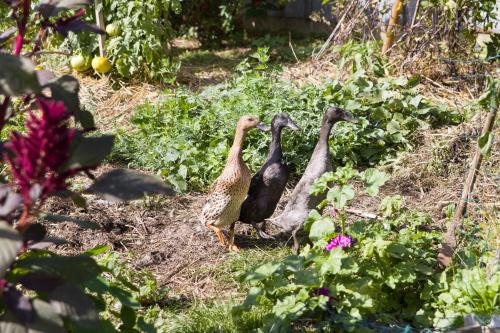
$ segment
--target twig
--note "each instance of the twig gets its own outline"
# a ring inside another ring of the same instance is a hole
[[[343,15],[336,25],[332,32],[319,51],[313,58],[313,60],[318,60],[320,56],[324,53],[330,42],[337,32],[345,19],[347,14],[350,10],[352,6],[356,3],[356,1],[352,1],[351,3],[345,11]]]
[[[290,47],[295,58],[297,63],[299,62],[299,60],[294,50],[291,40],[291,32],[289,32],[289,47]]]
[[[397,24],[401,11],[402,13],[403,5],[401,0],[395,0],[392,8],[391,15],[387,29],[385,38],[382,50],[382,54],[386,54],[389,49],[392,45],[394,41],[395,32],[394,29]]]
[[[347,208],[349,209],[345,209],[345,212],[354,215],[364,218],[374,220],[380,220],[383,219],[375,214],[366,212],[354,209]]]
[[[477,173],[481,165],[482,159],[482,154],[478,145],[474,156],[465,182],[460,201],[455,211],[453,219],[446,232],[442,246],[439,251],[438,258],[438,262],[441,268],[449,267],[456,243],[456,238],[455,233],[461,223],[462,218],[466,212],[470,194],[473,191]],[[484,135],[492,130],[498,109],[493,109],[488,114],[482,130],[482,135]]]

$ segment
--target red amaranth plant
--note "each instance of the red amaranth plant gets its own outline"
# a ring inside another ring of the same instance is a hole
[[[66,188],[66,179],[81,170],[62,170],[63,165],[68,159],[70,146],[76,130],[68,128],[68,122],[70,115],[63,103],[37,97],[37,104],[41,112],[39,117],[32,111],[26,123],[28,131],[26,135],[15,132],[11,133],[10,140],[5,146],[6,150],[4,154],[11,167],[13,177],[26,207],[30,206],[33,201],[33,187],[38,185],[40,193],[39,199],[43,202],[49,195]]]
[[[40,252],[40,240],[50,244],[45,226],[39,220],[43,202],[51,195],[62,194],[73,199],[76,204],[84,206],[85,200],[80,193],[68,190],[69,180],[78,173],[97,167],[110,152],[113,144],[113,136],[107,135],[87,137],[86,133],[96,127],[92,114],[80,108],[78,94],[79,82],[68,74],[58,78],[48,71],[36,71],[31,58],[38,53],[45,35],[51,31],[65,35],[69,31],[78,32],[82,30],[98,31],[98,29],[80,20],[85,10],[79,8],[91,0],[39,0],[35,15],[38,31],[34,40],[26,38],[30,20],[31,0],[0,0],[11,8],[10,16],[15,22],[16,27],[0,33],[0,133],[8,121],[22,112],[29,112],[25,125],[26,133],[11,132],[7,142],[0,142],[0,157],[10,170],[11,184],[0,184],[0,332],[41,332],[48,333],[119,332],[111,321],[99,318],[97,304],[104,304],[101,294],[108,293],[124,301],[121,308],[134,315],[122,320],[123,329],[152,331],[132,310],[138,305],[128,291],[115,286],[107,288],[102,282],[102,271],[106,269],[98,265],[89,253],[73,256],[62,256],[45,249]],[[123,201],[141,198],[146,193],[172,194],[162,181],[130,170],[120,169],[102,174],[85,192],[104,196],[107,200]],[[73,221],[82,226],[81,221],[58,215],[55,221]],[[91,251],[94,255],[106,250],[104,246]],[[75,128],[70,127],[71,118],[75,120]],[[87,291],[99,297],[88,297]]]

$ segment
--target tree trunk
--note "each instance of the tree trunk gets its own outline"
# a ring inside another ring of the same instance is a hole
[[[460,200],[455,210],[452,222],[450,224],[444,237],[444,241],[438,255],[438,262],[442,269],[450,265],[456,243],[456,236],[455,234],[467,209],[467,203],[470,199],[470,193],[473,191],[477,173],[480,168],[482,160],[482,154],[478,145],[470,166]],[[498,110],[494,109],[489,112],[483,127],[481,135],[491,132],[493,127]]]
[[[386,34],[382,50],[382,54],[385,54],[390,49],[394,42],[395,36],[395,29],[398,23],[398,20],[403,8],[403,4],[402,0],[394,0],[392,8],[391,15],[386,32]]]

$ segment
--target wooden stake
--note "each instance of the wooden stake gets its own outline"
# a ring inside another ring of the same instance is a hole
[[[444,237],[444,241],[438,255],[438,263],[441,268],[449,267],[456,243],[456,237],[455,233],[460,225],[467,208],[467,203],[470,199],[470,193],[473,191],[477,173],[479,171],[482,160],[482,155],[478,145],[469,170],[458,206],[456,207],[452,222],[451,222]],[[489,113],[483,126],[481,136],[492,131],[493,126],[497,113],[498,109],[492,109]]]
[[[104,31],[105,29],[104,17],[102,9],[102,0],[95,0],[95,5],[96,23],[99,28]],[[105,49],[105,34],[99,34],[98,36],[99,52],[101,57],[105,57],[106,56]]]
[[[387,29],[385,38],[382,50],[382,54],[385,54],[391,47],[394,42],[395,36],[395,28],[398,23],[398,19],[402,11],[403,7],[403,5],[402,0],[394,0],[394,2],[392,8],[391,15]]]

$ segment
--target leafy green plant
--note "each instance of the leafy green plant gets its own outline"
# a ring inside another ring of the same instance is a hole
[[[313,245],[307,245],[298,256],[290,256],[281,262],[266,264],[247,274],[245,280],[253,284],[243,305],[234,311],[247,311],[254,308],[266,307],[271,311],[264,321],[263,332],[289,332],[294,327],[321,330],[326,332],[377,331],[385,327],[403,327],[409,323],[415,325],[419,322],[415,315],[424,304],[420,296],[432,275],[435,262],[435,249],[439,242],[439,233],[428,230],[430,219],[424,215],[399,208],[397,212],[380,223],[360,220],[346,226],[341,212],[332,216],[321,216],[315,210],[311,213],[305,226]],[[328,191],[328,202],[341,209],[353,196],[348,189],[350,179],[356,177],[365,180],[367,193],[374,194],[386,176],[373,169],[360,174],[348,166],[318,180],[313,191]],[[326,185],[333,179],[339,184],[333,187]]]
[[[180,13],[180,0],[164,0],[131,1],[123,0],[115,1],[105,0],[102,4],[106,22],[116,26],[118,32],[116,36],[107,36],[106,49],[107,54],[116,69],[116,73],[125,78],[135,77],[158,81],[172,81],[179,66],[169,55],[170,43],[175,34],[170,21],[171,12]],[[66,42],[62,44],[62,48],[70,48],[74,53],[97,54],[98,48],[97,39],[90,34],[71,34]],[[88,16],[88,20],[95,21],[93,11]]]
[[[459,114],[440,105],[435,105],[417,91],[418,78],[388,78],[369,75],[362,69],[358,69],[344,81],[328,81],[321,84],[298,87],[280,78],[276,68],[269,64],[269,56],[264,49],[260,49],[238,66],[239,74],[228,83],[210,87],[199,93],[181,89],[166,92],[158,103],[141,105],[130,120],[136,129],[130,132],[118,131],[118,141],[113,156],[115,160],[124,161],[132,166],[154,170],[182,190],[189,188],[204,188],[218,176],[224,164],[237,120],[242,114],[255,114],[268,123],[277,112],[287,112],[303,130],[298,134],[284,133],[282,142],[287,162],[300,174],[304,169],[317,139],[323,111],[330,104],[335,104],[351,112],[361,121],[356,128],[349,124],[337,124],[330,142],[333,161],[339,165],[351,160],[355,165],[373,165],[390,161],[397,153],[412,146],[412,136],[418,129],[461,121]],[[263,164],[270,138],[267,134],[250,131],[243,156],[253,171]]]

